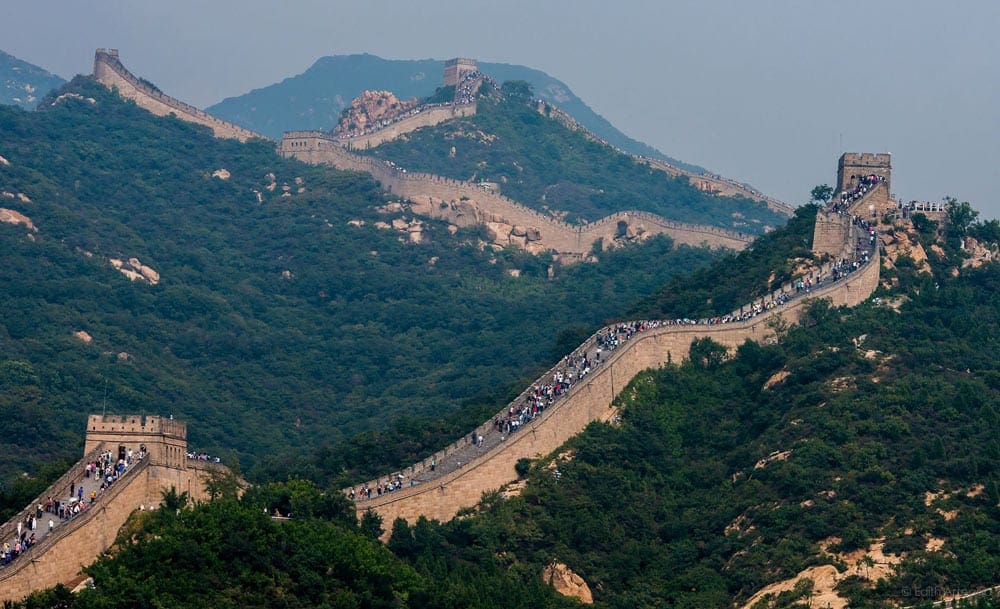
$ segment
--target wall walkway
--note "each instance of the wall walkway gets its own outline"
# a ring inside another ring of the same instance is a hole
[[[326,164],[342,169],[370,173],[387,191],[402,198],[431,197],[448,203],[444,206],[431,206],[427,215],[465,226],[498,222],[537,231],[540,236],[538,243],[561,254],[580,256],[588,255],[597,239],[612,240],[619,231],[619,222],[625,221],[630,227],[640,226],[649,233],[669,235],[676,243],[698,246],[723,247],[740,250],[753,240],[751,235],[716,227],[671,221],[648,212],[636,211],[619,212],[588,224],[572,225],[538,212],[504,196],[487,191],[473,183],[455,180],[431,174],[408,172],[378,159],[356,154],[341,146],[338,139],[320,131],[293,131],[285,134],[279,147],[280,154],[314,164]]]
[[[157,116],[167,116],[173,114],[183,120],[211,128],[216,137],[237,139],[242,142],[254,138],[267,139],[261,135],[239,126],[217,118],[201,110],[167,95],[157,90],[128,71],[120,61],[117,49],[97,49],[95,53],[94,70],[93,75],[96,80],[110,89],[116,89],[122,97],[135,101],[137,105]]]
[[[87,509],[71,520],[63,521],[51,514],[44,513],[38,524],[39,541],[25,553],[0,569],[0,601],[17,601],[33,591],[69,583],[76,578],[81,569],[95,560],[114,543],[119,530],[133,512],[141,507],[151,509],[159,505],[163,492],[173,488],[196,501],[209,500],[204,485],[213,470],[224,466],[193,460],[171,466],[157,464],[158,459],[148,455],[136,462]],[[10,541],[16,536],[16,523],[49,497],[60,500],[66,496],[70,483],[82,483],[84,467],[108,447],[100,445],[75,464],[23,511],[0,527],[0,541]],[[47,531],[49,518],[59,522],[52,532]]]
[[[463,439],[409,467],[343,491],[360,497],[360,489],[400,479],[405,481],[403,489],[355,501],[359,516],[370,507],[379,513],[388,526],[398,516],[412,522],[420,516],[441,520],[453,518],[461,508],[474,506],[484,493],[514,481],[516,477],[514,466],[520,458],[533,458],[553,452],[592,421],[607,420],[615,413],[611,404],[618,393],[638,372],[687,358],[692,341],[702,338],[710,338],[732,350],[747,340],[764,342],[775,338],[774,322],[796,323],[811,300],[828,299],[833,306],[853,306],[865,301],[878,286],[880,260],[876,248],[869,262],[846,277],[745,321],[714,325],[667,325],[639,333],[607,356],[603,363],[524,428],[505,438],[493,428],[492,419],[483,423],[474,433],[488,439],[484,449],[477,449]],[[589,352],[597,341],[595,333],[571,355]],[[528,388],[497,415],[504,416],[510,407],[524,404]],[[558,365],[538,378],[533,386],[549,384]],[[852,243],[863,232],[856,227],[848,232],[847,239]],[[795,293],[790,285],[780,291]],[[406,487],[410,480],[417,484]],[[437,465],[432,472],[431,462]]]

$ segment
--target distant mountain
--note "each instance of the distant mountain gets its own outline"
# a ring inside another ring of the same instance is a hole
[[[300,129],[333,129],[341,113],[362,90],[390,90],[400,98],[431,96],[441,86],[444,67],[444,60],[388,60],[369,54],[330,56],[320,58],[305,72],[264,88],[254,90],[242,96],[229,98],[206,109],[210,113],[274,138],[280,138],[284,131]],[[706,169],[682,162],[665,155],[655,148],[626,136],[574,94],[566,84],[541,71],[519,65],[479,62],[480,70],[490,75],[499,83],[512,80],[523,80],[530,83],[539,97],[563,109],[588,129],[613,145],[631,153],[658,158],[687,170],[703,174]]]
[[[37,104],[38,100],[45,96],[49,91],[63,85],[66,81],[60,77],[32,64],[28,63],[0,50],[0,104],[14,105],[27,109],[33,109]]]

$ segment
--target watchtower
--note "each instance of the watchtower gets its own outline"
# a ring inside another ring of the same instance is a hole
[[[100,448],[116,453],[123,449],[138,453],[143,446],[147,450],[151,465],[180,469],[185,469],[187,465],[186,423],[161,416],[127,415],[104,415],[92,414],[88,418],[85,447],[85,454]]]
[[[891,193],[891,153],[845,153],[839,158],[838,169],[838,183],[837,192],[848,192],[854,189],[860,178],[874,174],[884,177],[887,191]]]
[[[445,62],[444,75],[444,86],[457,86],[462,80],[466,73],[478,71],[478,65],[476,59],[462,58],[453,58]]]

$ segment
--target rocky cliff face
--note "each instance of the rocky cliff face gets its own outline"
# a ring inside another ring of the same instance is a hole
[[[381,127],[413,109],[418,105],[418,101],[415,97],[408,100],[400,100],[392,93],[388,91],[370,91],[366,90],[358,97],[354,99],[349,107],[345,109],[334,131],[334,135],[345,136],[359,134],[371,129]]]
[[[553,563],[543,568],[543,580],[551,585],[560,594],[578,599],[582,604],[593,604],[592,593],[587,583],[566,565],[561,563]]]

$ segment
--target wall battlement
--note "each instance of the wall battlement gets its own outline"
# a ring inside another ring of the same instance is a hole
[[[290,131],[285,133],[279,146],[279,154],[315,164],[327,164],[342,169],[370,173],[389,192],[403,198],[430,196],[449,203],[446,208],[432,206],[428,215],[466,226],[496,221],[537,230],[541,237],[540,244],[566,256],[579,258],[588,254],[599,238],[609,242],[615,237],[620,220],[653,234],[666,234],[679,244],[698,245],[743,249],[753,239],[750,235],[717,227],[672,221],[648,212],[638,211],[619,212],[591,223],[572,225],[527,207],[505,196],[485,190],[478,184],[456,180],[432,174],[409,172],[374,158],[356,154],[344,148],[337,138],[321,131]]]
[[[50,497],[61,499],[66,496],[68,486],[83,481],[85,468],[103,452],[110,450],[115,457],[119,448],[137,453],[142,445],[149,451],[145,458],[135,460],[119,480],[112,485],[87,509],[69,521],[63,521],[22,556],[0,570],[0,601],[19,600],[33,591],[68,583],[76,577],[80,569],[93,561],[113,544],[121,527],[132,512],[138,509],[153,509],[160,504],[163,492],[172,488],[196,501],[209,500],[204,482],[225,466],[187,459],[186,423],[168,417],[133,415],[95,415],[88,416],[85,455],[20,513],[0,527],[0,538],[8,540],[13,536],[17,523]],[[39,522],[40,531],[46,530],[43,521],[53,516],[45,514]]]
[[[149,83],[135,76],[120,62],[118,49],[98,48],[95,52],[93,76],[96,80],[110,89],[115,90],[124,98],[135,101],[137,105],[157,116],[168,116],[172,114],[183,120],[212,128],[215,137],[236,139],[243,142],[254,138],[267,139],[261,135],[239,126],[217,118],[195,107],[167,95],[157,89]]]
[[[843,153],[838,162],[837,187],[837,193],[850,191],[857,185],[859,178],[873,174],[885,177],[885,183],[891,193],[891,153]]]
[[[460,509],[473,506],[485,492],[496,489],[516,480],[515,465],[520,458],[534,458],[551,453],[593,421],[607,421],[614,415],[613,400],[638,372],[685,359],[694,340],[707,337],[733,350],[747,340],[765,342],[774,338],[773,321],[797,322],[812,300],[827,299],[835,306],[854,306],[866,300],[878,285],[880,260],[876,249],[872,258],[865,266],[843,279],[813,292],[810,298],[800,298],[760,316],[745,321],[714,325],[670,325],[640,333],[609,354],[601,366],[571,388],[569,393],[516,433],[464,465],[430,481],[358,502],[356,506],[359,518],[368,507],[378,512],[387,523],[401,517],[411,522],[422,516],[432,519],[447,520],[455,516]],[[427,474],[433,463],[440,464],[467,445],[466,440],[459,441],[407,468],[354,487],[356,493],[365,486],[372,488],[382,482]],[[594,334],[572,353],[578,355],[591,348],[597,339]],[[476,434],[495,433],[489,420],[475,430]],[[554,367],[541,376],[533,385],[545,384],[553,377]],[[530,386],[509,404],[523,403]]]
[[[137,452],[144,446],[151,462],[158,466],[185,469],[187,462],[186,422],[155,416],[133,415],[95,415],[88,416],[85,447],[85,453],[100,449],[117,449],[120,445]]]

